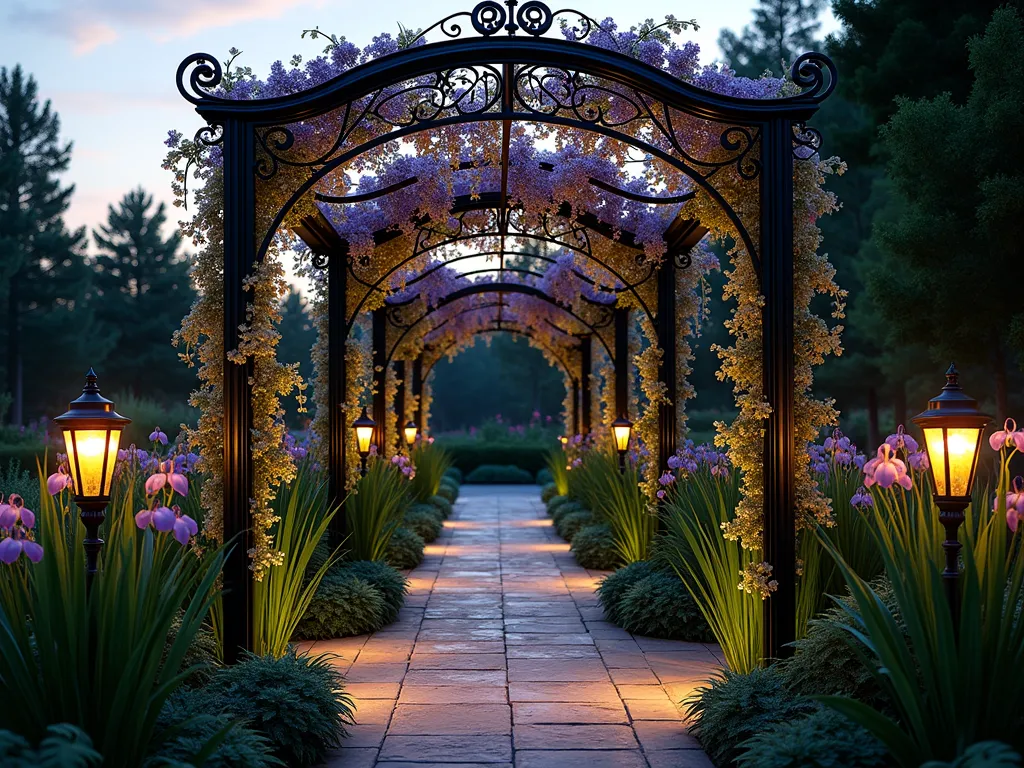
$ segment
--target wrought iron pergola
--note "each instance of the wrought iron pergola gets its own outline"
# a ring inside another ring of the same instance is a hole
[[[779,588],[765,603],[765,656],[779,658],[794,635],[796,585],[794,383],[793,166],[795,153],[819,146],[821,136],[805,125],[836,85],[835,67],[823,54],[805,53],[793,63],[792,79],[802,92],[778,99],[746,99],[704,91],[630,56],[574,40],[545,37],[558,14],[574,15],[584,38],[596,22],[575,11],[552,12],[542,1],[484,0],[471,10],[451,15],[425,30],[443,33],[445,41],[414,45],[355,67],[333,79],[299,93],[267,99],[233,100],[216,91],[224,76],[215,57],[201,52],[184,59],[177,72],[178,89],[207,123],[196,140],[222,146],[224,186],[224,350],[236,349],[248,299],[242,283],[254,263],[261,260],[296,203],[313,196],[323,206],[359,203],[417,184],[415,176],[368,194],[343,197],[321,194],[318,185],[358,157],[388,142],[433,129],[485,121],[501,124],[500,186],[474,199],[457,200],[452,215],[483,209],[491,212],[487,235],[498,240],[499,282],[508,289],[505,257],[517,253],[511,243],[531,238],[592,257],[591,238],[612,237],[625,248],[636,245],[630,234],[615,232],[595,215],[561,209],[537,231],[521,228],[508,189],[511,126],[517,121],[573,128],[620,141],[679,173],[721,208],[754,263],[763,297],[763,396],[772,409],[764,430],[764,558],[774,565]],[[251,644],[251,578],[247,559],[251,487],[251,419],[248,366],[224,363],[224,535],[242,537],[224,567],[224,646],[229,659]],[[340,411],[346,400],[345,342],[356,316],[345,311],[348,285],[360,279],[360,265],[350,258],[348,245],[321,212],[294,227],[328,271],[329,327],[329,470],[336,499],[343,494],[346,430]],[[674,269],[687,267],[688,252],[706,232],[698,221],[675,219],[664,233],[669,259],[643,279],[657,280],[656,307],[641,306],[655,322],[669,400],[675,403],[676,307]],[[724,171],[752,185],[760,204],[756,221],[745,221],[716,184]],[[439,246],[480,237],[480,232],[436,231],[423,219],[409,261]],[[692,152],[677,123],[696,120],[719,137],[720,149],[712,159]],[[292,190],[285,203],[273,212],[268,226],[257,226],[257,200],[270,181]],[[648,197],[590,179],[601,191],[651,204],[679,204],[682,196]],[[666,411],[660,420],[662,461],[675,450],[675,416]],[[616,310],[613,359],[625,362],[625,312]],[[310,135],[311,121],[331,115],[336,136]],[[382,321],[374,334],[374,363],[387,361]],[[583,370],[589,370],[593,332],[579,339]],[[597,103],[613,97],[621,112],[614,118]],[[423,364],[413,360],[412,387],[422,386]],[[378,244],[398,235],[388,227],[372,234]],[[636,290],[635,282],[618,276],[623,290]],[[380,279],[364,286],[369,291],[382,289]]]

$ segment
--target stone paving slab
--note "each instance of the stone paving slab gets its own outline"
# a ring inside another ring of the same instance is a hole
[[[428,547],[422,565],[409,573],[410,597],[397,622],[373,635],[303,644],[303,649],[337,655],[332,663],[347,674],[347,689],[358,705],[352,735],[326,762],[330,768],[712,768],[688,730],[685,708],[678,706],[721,666],[721,651],[714,646],[634,636],[606,621],[593,590],[605,573],[581,568],[555,533],[534,486],[465,486],[441,537]]]

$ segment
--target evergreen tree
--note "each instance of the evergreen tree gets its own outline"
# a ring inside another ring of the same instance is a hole
[[[723,29],[720,33],[718,42],[730,67],[740,75],[755,78],[769,69],[777,76],[787,73],[793,62],[799,55],[814,48],[817,33],[820,28],[819,16],[825,5],[825,0],[759,0],[759,4],[754,10],[754,22],[745,27],[739,35],[731,30]]]
[[[171,336],[190,307],[195,295],[188,276],[189,262],[179,251],[182,235],[174,230],[165,240],[160,231],[166,222],[165,207],[161,202],[153,211],[153,199],[140,188],[126,194],[117,206],[109,206],[107,223],[92,233],[98,253],[93,260],[95,293],[92,305],[112,345],[107,361],[105,378],[111,391],[128,390],[140,396],[182,401],[194,383],[194,374],[177,359],[177,353],[171,344]]]
[[[1021,244],[1024,240],[1024,198],[1019,194],[1024,177],[1024,157],[1017,138],[1024,129],[1024,24],[1015,8],[998,9],[984,34],[969,41],[969,63],[975,79],[965,105],[956,104],[948,92],[931,99],[899,99],[897,112],[882,131],[889,159],[888,172],[903,213],[898,218],[875,228],[880,257],[868,280],[869,290],[884,313],[891,348],[907,337],[926,341],[935,369],[949,359],[989,368],[999,419],[1006,417],[1009,408],[1008,343],[1014,328],[1024,317],[1020,304]]]
[[[299,363],[299,372],[305,383],[309,383],[312,372],[311,350],[317,335],[309,313],[308,301],[292,286],[282,304],[281,313],[282,317],[279,327],[281,338],[278,347],[278,359],[286,363]],[[288,426],[299,427],[305,419],[302,414],[298,414],[298,403],[295,397],[289,397],[282,401]],[[306,390],[305,394],[311,397],[311,390]]]
[[[62,187],[57,176],[68,169],[72,144],[59,141],[60,117],[51,110],[50,101],[40,105],[36,81],[18,66],[11,70],[0,68],[0,298],[4,306],[4,320],[6,383],[12,397],[8,421],[21,424],[26,389],[22,380],[27,368],[42,386],[53,382],[59,367],[71,358],[60,354],[82,337],[50,336],[64,327],[70,313],[79,310],[88,282],[81,249],[84,232],[67,232],[62,217],[67,208],[74,187]],[[27,366],[26,353],[35,353],[37,365]],[[49,353],[40,360],[37,352],[44,345]],[[89,326],[83,311],[79,327]],[[41,389],[33,385],[33,394],[40,395]]]

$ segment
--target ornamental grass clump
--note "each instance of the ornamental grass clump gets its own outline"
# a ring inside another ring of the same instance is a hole
[[[1014,456],[1024,448],[1024,434],[1009,421],[991,437],[991,445],[999,452],[999,472],[994,507],[989,499],[969,505],[962,532],[961,611],[956,624],[946,595],[939,537],[928,536],[939,514],[928,502],[923,473],[914,475],[883,446],[875,463],[865,464],[865,479],[872,495],[875,524],[871,529],[883,558],[884,572],[892,592],[891,608],[871,584],[859,576],[824,535],[821,543],[835,559],[855,599],[859,617],[845,637],[858,654],[869,654],[879,660],[869,668],[894,709],[891,718],[860,701],[834,695],[822,700],[876,735],[886,746],[897,765],[916,768],[929,760],[951,760],[961,755],[968,744],[995,739],[1024,752],[1024,715],[1019,702],[1024,685],[1024,622],[1020,619],[1024,598],[1024,557],[1020,557],[1020,496],[1013,489],[1009,467]]]
[[[682,459],[687,465],[672,462],[687,473],[685,479],[669,486],[662,512],[666,530],[659,544],[659,555],[675,572],[686,587],[722,649],[727,665],[735,672],[749,672],[762,665],[762,604],[760,599],[737,587],[738,580],[757,560],[757,552],[743,548],[740,542],[726,539],[721,528],[733,520],[740,496],[740,485],[737,471],[723,470],[720,457],[711,462],[693,458],[684,448]]]
[[[278,520],[270,529],[277,548],[284,556],[282,564],[265,570],[263,578],[253,583],[253,631],[254,653],[281,657],[288,651],[289,643],[328,570],[340,556],[340,549],[328,553],[326,558],[314,569],[308,567],[337,510],[328,504],[326,478],[312,469],[308,460],[301,463],[295,479],[278,489],[273,508]]]
[[[0,723],[37,744],[55,722],[73,724],[88,734],[107,766],[142,766],[157,736],[157,717],[167,698],[195,669],[183,666],[196,636],[209,615],[225,550],[209,545],[199,552],[188,537],[185,544],[148,524],[140,530],[134,518],[144,481],[137,471],[120,462],[107,520],[100,532],[106,542],[100,554],[101,569],[87,598],[85,585],[84,530],[69,499],[67,484],[56,477],[53,496],[40,476],[40,504],[35,517],[42,557],[36,563],[22,557],[0,567],[6,569],[0,581]],[[28,509],[19,509],[19,525],[28,526]],[[169,522],[171,527],[182,518],[172,509]]]
[[[416,469],[415,474],[409,481],[409,492],[411,499],[415,502],[426,502],[433,496],[438,494],[440,486],[445,475],[452,465],[451,455],[440,446],[426,440],[418,440],[410,454],[410,458]]]
[[[565,496],[569,493],[569,475],[566,456],[562,450],[552,450],[547,454],[546,461],[546,467],[550,473],[552,482],[556,489],[556,495]]]
[[[348,558],[352,560],[383,560],[391,538],[400,525],[408,504],[407,494],[409,482],[397,464],[378,457],[370,459],[366,473],[357,483],[353,492],[345,501],[345,512],[350,534],[345,543]]]
[[[590,509],[598,519],[609,524],[619,557],[623,562],[630,563],[648,559],[652,542],[657,528],[657,516],[652,512],[640,487],[640,473],[634,461],[627,462],[624,471],[620,471],[617,455],[611,451],[592,450],[585,453],[581,463],[570,472],[570,488],[585,508]]]
[[[290,768],[305,768],[323,763],[329,750],[338,748],[348,734],[347,726],[353,725],[354,702],[344,690],[342,676],[333,664],[331,655],[298,655],[293,649],[281,657],[249,655],[239,663],[220,669],[208,686],[197,693],[196,709],[211,714],[227,713],[237,718],[245,718],[250,727],[267,737],[272,745],[274,755]]]

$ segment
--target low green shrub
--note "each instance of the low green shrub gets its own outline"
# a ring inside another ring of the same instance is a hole
[[[534,481],[532,473],[515,465],[503,465],[485,464],[475,468],[466,476],[465,483],[470,484],[532,484]]]
[[[967,748],[963,754],[951,762],[937,761],[929,761],[923,764],[920,768],[1018,768],[1024,761],[1019,753],[1010,746],[1002,742],[996,741],[987,741],[974,744]]]
[[[384,601],[384,609],[382,617],[384,625],[389,624],[397,618],[399,611],[403,607],[408,588],[408,582],[404,575],[386,562],[361,560],[346,563],[340,568],[343,572],[368,582],[380,593]]]
[[[546,504],[552,500],[557,494],[557,487],[552,481],[542,487],[541,494],[541,501]]]
[[[443,519],[448,519],[452,513],[452,504],[448,499],[440,495],[437,495],[430,497],[429,502],[432,505],[439,511]]]
[[[621,561],[610,528],[607,524],[601,523],[581,528],[571,540],[571,549],[579,565],[585,568],[597,570],[609,570],[615,568]]]
[[[769,731],[778,725],[814,711],[819,707],[810,700],[797,696],[788,689],[782,676],[772,668],[756,668],[749,673],[739,673],[725,669],[705,686],[697,690],[698,697],[689,704],[688,712],[694,723],[692,730],[713,763],[721,768],[733,765],[740,752],[739,745],[757,735]]]
[[[560,506],[570,501],[569,497],[564,495],[554,495],[547,503],[547,508],[549,515],[553,515]]]
[[[13,494],[17,494],[22,497],[25,507],[33,511],[38,510],[40,501],[40,484],[38,478],[34,475],[36,468],[35,464],[31,464],[31,471],[16,458],[11,457],[5,464],[0,465],[5,467],[0,473],[0,489],[7,499]]]
[[[554,483],[554,479],[550,469],[547,467],[542,467],[536,474],[535,481],[537,485],[544,486]]]
[[[321,581],[312,600],[295,630],[295,638],[309,640],[330,639],[365,634],[376,630],[385,624],[386,606],[382,593],[369,582],[341,569],[332,569]]]
[[[583,506],[580,502],[571,499],[571,501],[561,504],[551,513],[551,518],[556,529],[561,525],[561,521],[568,516],[580,512],[585,512],[590,513],[591,511]]]
[[[457,484],[461,484],[463,481],[463,473],[457,466],[451,466],[444,472],[444,477],[453,480]]]
[[[631,633],[651,637],[699,642],[714,641],[708,625],[682,581],[673,573],[656,570],[648,575],[636,581],[623,592],[615,612],[617,624]]]
[[[574,535],[582,528],[586,526],[592,525],[598,522],[594,515],[590,512],[585,510],[577,510],[560,516],[555,524],[556,531],[561,537],[567,541],[571,541]]]
[[[36,749],[32,748],[28,741],[22,736],[7,730],[0,730],[0,764],[6,768],[84,768],[101,765],[102,757],[94,748],[91,740],[88,735],[76,726],[64,723],[50,726],[46,729],[46,734]]]
[[[391,538],[386,553],[385,559],[388,564],[396,568],[403,570],[415,568],[422,562],[425,543],[415,532],[403,527],[398,527]]]
[[[406,511],[403,525],[416,533],[427,543],[433,542],[441,533],[443,526],[443,516],[440,510],[432,504],[414,504]]]
[[[553,446],[550,442],[532,443],[520,440],[514,441],[488,441],[466,438],[437,438],[437,443],[442,445],[451,457],[454,465],[467,475],[477,468],[484,465],[512,465],[520,467],[529,473],[531,483],[536,472],[545,466],[547,454]]]
[[[183,686],[195,687],[204,684],[214,672],[219,662],[219,647],[216,635],[210,626],[203,625],[195,634],[184,655],[179,668],[181,672],[188,670],[188,674],[182,682]],[[182,617],[180,613],[172,624],[165,641],[164,661],[170,652],[182,624]]]
[[[620,620],[617,611],[622,602],[622,598],[629,589],[639,581],[654,573],[658,566],[655,561],[639,561],[625,565],[602,579],[596,590],[599,599],[605,614],[609,621],[619,624]]]
[[[348,735],[346,726],[353,724],[354,703],[344,691],[342,677],[328,656],[299,655],[292,649],[278,660],[270,656],[249,656],[235,665],[221,668],[202,692],[204,703],[200,710],[209,713],[227,713],[248,719],[252,727],[267,737],[273,746],[274,754],[290,768],[312,766],[324,762],[328,751],[340,747],[342,739]]]
[[[887,751],[878,739],[837,712],[824,708],[794,720],[780,722],[739,745],[740,754],[736,762],[737,768],[884,768],[889,764]]]
[[[183,690],[171,698],[162,711],[157,725],[172,729],[188,720],[185,728],[176,728],[173,736],[159,745],[154,756],[154,762],[167,765],[189,765],[198,762],[197,757],[211,739],[221,737],[221,741],[202,763],[203,768],[270,768],[286,765],[273,754],[274,746],[268,737],[245,722],[238,722],[235,713],[210,714],[199,710],[207,703],[203,694]]]
[[[454,503],[458,498],[460,490],[458,484],[451,480],[445,479],[440,483],[437,495],[447,499],[450,503]]]
[[[865,664],[860,653],[849,642],[849,631],[858,625],[854,617],[857,607],[856,601],[847,589],[847,593],[841,600],[842,605],[833,606],[809,622],[805,636],[793,643],[797,653],[776,665],[791,689],[803,695],[842,695],[861,701],[880,711],[890,710],[891,703],[872,671]],[[875,584],[875,591],[893,613],[898,613],[891,587],[879,579]]]

